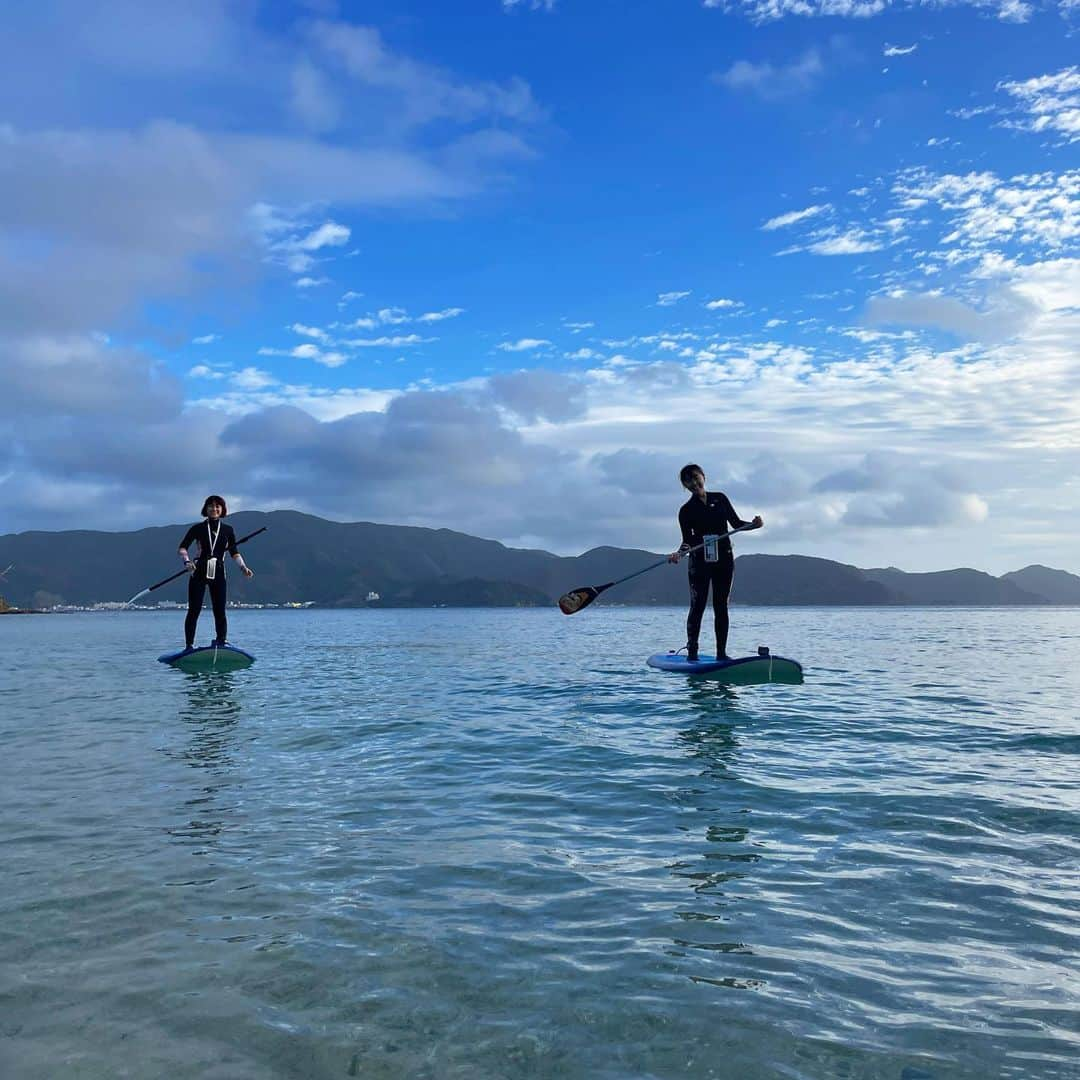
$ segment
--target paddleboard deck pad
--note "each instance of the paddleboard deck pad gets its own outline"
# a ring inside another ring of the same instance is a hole
[[[684,653],[669,652],[656,654],[648,658],[647,664],[656,669],[688,675],[708,676],[713,679],[734,685],[748,685],[768,683],[803,684],[803,673],[801,665],[796,661],[767,653],[743,657],[718,660],[715,656],[700,654],[696,661],[690,661]]]
[[[189,673],[233,671],[249,667],[254,661],[255,657],[243,650],[231,645],[216,646],[212,645],[184,650],[160,656],[159,661]]]

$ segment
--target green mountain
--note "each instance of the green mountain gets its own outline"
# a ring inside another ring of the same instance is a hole
[[[1035,564],[1003,575],[1001,580],[1008,580],[1025,591],[1044,597],[1048,603],[1067,605],[1080,605],[1080,577],[1058,570]]]
[[[365,523],[337,523],[291,510],[266,513],[240,512],[228,518],[240,537],[265,525],[268,530],[245,546],[245,557],[257,573],[251,581],[230,570],[230,599],[248,603],[310,602],[322,606],[506,606],[551,604],[563,593],[578,586],[603,584],[641,569],[661,556],[642,550],[600,547],[576,557],[560,557],[541,550],[518,549],[450,530]],[[1080,603],[1080,576],[1034,566],[997,578],[968,569],[911,575],[895,569],[866,570],[820,558],[750,554],[738,557],[733,602],[751,605],[1007,604]],[[126,600],[180,566],[174,554],[187,525],[180,524],[123,533],[80,531],[30,532],[0,536],[0,566],[14,565],[2,587],[7,602],[23,608]],[[685,565],[659,567],[606,594],[600,603],[684,605],[687,597]],[[184,601],[186,580],[179,578],[140,602]]]
[[[897,596],[898,602],[919,605],[1024,605],[1049,603],[1047,598],[1033,591],[1028,591],[1007,577],[996,578],[986,573],[967,568],[925,573],[907,573],[894,568],[864,570],[866,577],[885,586]]]

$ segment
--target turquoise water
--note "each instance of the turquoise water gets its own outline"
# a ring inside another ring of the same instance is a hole
[[[188,677],[153,660],[180,642],[182,613],[0,617],[0,1075],[19,1078],[632,1077],[986,1079],[1080,1076],[1080,769],[1080,610],[734,609],[732,647],[747,652],[761,642],[806,664],[806,685],[731,689],[645,668],[647,654],[680,644],[681,610],[596,607],[569,619],[552,610],[233,612],[233,639],[259,657],[248,672]]]

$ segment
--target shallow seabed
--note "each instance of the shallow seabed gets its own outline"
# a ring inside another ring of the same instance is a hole
[[[732,646],[743,653],[762,643],[805,664],[806,685],[729,688],[645,668],[648,654],[681,644],[682,612],[597,605],[569,619],[552,610],[234,611],[232,637],[259,658],[247,672],[187,676],[153,659],[179,643],[181,612],[0,618],[0,1076],[15,1078],[524,1078],[1071,1078],[1080,1076],[1080,768],[1080,609],[734,609]]]

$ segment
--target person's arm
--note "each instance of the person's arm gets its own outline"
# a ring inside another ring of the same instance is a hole
[[[254,576],[253,572],[246,564],[242,556],[239,552],[236,543],[235,533],[230,526],[228,537],[228,552],[232,557],[246,577],[250,578]]]
[[[682,539],[681,547],[670,554],[668,558],[669,562],[676,563],[693,548],[693,537],[688,515],[685,506],[680,509],[678,517]]]
[[[763,526],[763,520],[760,515],[755,516],[751,521],[746,521],[740,518],[735,511],[730,501],[725,495],[726,508],[725,513],[726,520],[731,528],[743,528],[747,527],[760,528]]]
[[[191,527],[183,538],[178,548],[178,553],[183,563],[185,568],[192,572],[195,570],[195,563],[191,560],[188,549],[195,539],[195,528]]]

